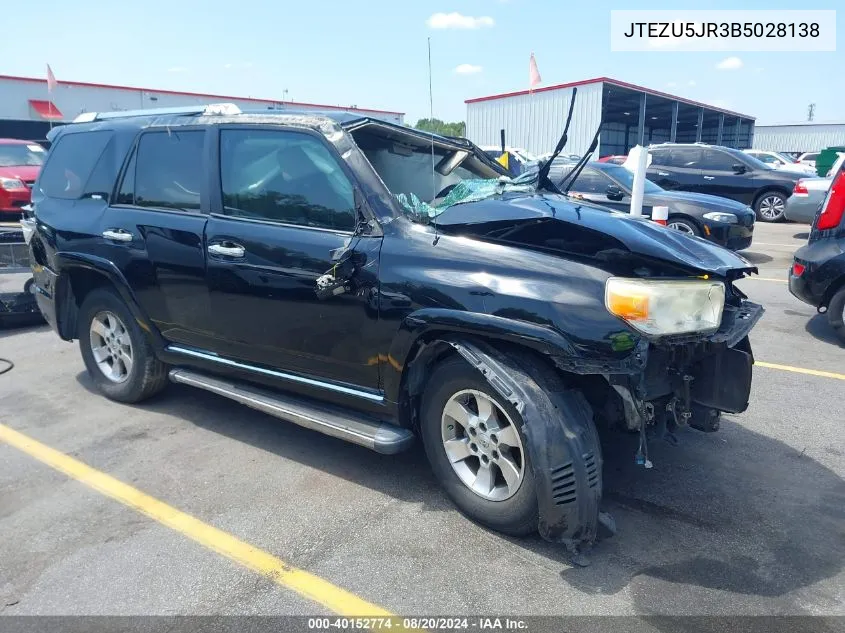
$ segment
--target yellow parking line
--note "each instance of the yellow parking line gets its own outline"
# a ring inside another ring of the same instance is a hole
[[[391,616],[389,612],[313,574],[293,567],[276,557],[166,504],[118,480],[4,425],[0,424],[0,440],[97,491],[192,539],[198,543],[268,578],[281,586],[322,605],[336,613],[347,616]]]
[[[755,365],[766,368],[810,375],[841,380],[845,380],[845,374],[818,370],[809,369],[787,365],[778,364],[759,361],[755,361]]]

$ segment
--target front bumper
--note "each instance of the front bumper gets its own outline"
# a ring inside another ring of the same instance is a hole
[[[30,204],[31,200],[31,191],[28,189],[4,190],[0,191],[0,215],[6,215],[21,214],[24,206]]]
[[[706,238],[715,243],[734,251],[747,248],[752,244],[754,226],[753,219],[751,225],[721,223],[721,222],[705,221],[704,222],[704,232]]]

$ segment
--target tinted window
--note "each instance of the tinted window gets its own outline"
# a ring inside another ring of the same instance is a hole
[[[221,172],[222,190],[225,213],[229,215],[275,221],[305,226],[352,231],[355,223],[353,186],[324,142],[308,134],[293,132],[265,130],[222,130],[220,136]]]
[[[767,164],[778,164],[781,162],[774,156],[766,154],[749,154],[753,157]]]
[[[664,165],[679,168],[695,169],[700,168],[701,158],[702,151],[700,147],[682,147],[674,147],[670,150],[667,162],[663,162]]]
[[[607,177],[593,169],[585,168],[577,178],[571,190],[577,192],[586,193],[605,194],[609,185],[613,184]]]
[[[43,164],[46,153],[44,149],[36,143],[0,143],[0,167],[17,166],[38,166]]]
[[[136,165],[136,154],[134,151],[124,174],[123,179],[117,197],[116,203],[130,205],[134,204],[135,173]]]
[[[200,208],[200,193],[202,181],[202,151],[204,139],[204,131],[170,131],[143,133],[138,144],[134,180],[134,204],[140,206],[188,210]]]
[[[707,170],[726,171],[732,171],[732,165],[738,163],[742,164],[740,160],[724,152],[713,149],[704,150],[700,167]]]
[[[85,132],[63,135],[52,148],[47,161],[39,176],[38,187],[48,197],[64,199],[77,199],[83,195],[87,183],[95,166],[112,137],[112,131],[99,131],[97,132]]]
[[[652,158],[650,165],[669,165],[669,149],[661,149],[659,150],[650,150],[649,152]]]

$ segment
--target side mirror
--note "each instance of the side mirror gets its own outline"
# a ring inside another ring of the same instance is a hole
[[[732,165],[732,168],[735,174],[742,174],[746,172],[747,170],[746,166],[738,163]]]
[[[619,187],[615,185],[608,185],[606,192],[606,196],[609,200],[614,201],[621,201],[625,196],[624,191]]]

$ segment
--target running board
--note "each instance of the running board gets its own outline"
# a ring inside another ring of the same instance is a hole
[[[246,385],[184,369],[176,368],[169,371],[170,381],[200,388],[231,399],[252,408],[303,427],[359,445],[383,454],[395,454],[409,447],[415,437],[409,430],[357,414],[348,412],[320,403],[314,403],[298,397],[267,391],[251,385]]]

